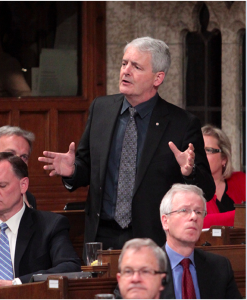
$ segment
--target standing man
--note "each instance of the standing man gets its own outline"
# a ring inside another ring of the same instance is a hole
[[[162,197],[169,189],[172,184],[178,182],[198,185],[203,189],[209,201],[214,196],[215,187],[204,149],[204,145],[199,120],[189,113],[167,102],[158,95],[158,88],[163,82],[170,65],[170,55],[168,46],[162,41],[148,37],[142,37],[134,40],[125,46],[120,73],[119,87],[121,94],[96,98],[90,108],[88,121],[75,155],[75,143],[71,143],[66,154],[44,151],[44,156],[38,160],[49,164],[44,166],[44,170],[50,170],[50,176],[57,174],[61,175],[66,188],[71,191],[81,186],[90,186],[85,210],[85,242],[101,241],[105,250],[110,247],[116,249],[121,249],[126,241],[134,237],[149,237],[161,246],[165,241],[165,235],[159,220],[159,208]]]
[[[50,212],[31,209],[24,204],[23,199],[23,195],[27,190],[29,182],[27,165],[19,157],[7,152],[0,152],[0,252],[0,286],[4,286],[16,284],[28,283],[33,274],[46,274],[81,271],[80,260],[74,250],[69,237],[69,222],[66,217]]]
[[[167,254],[169,259],[168,266],[168,274],[172,274],[169,279],[166,289],[162,292],[161,298],[166,299],[225,299],[241,299],[242,297],[237,287],[230,261],[225,257],[201,250],[194,247],[199,238],[202,230],[204,218],[206,214],[206,202],[201,189],[196,186],[181,184],[174,184],[164,197],[160,206],[160,215],[163,228],[166,234],[167,241],[163,249]]]
[[[160,247],[150,239],[142,239],[136,238],[126,242],[119,257],[119,261],[118,265],[119,273],[117,273],[117,278],[120,292],[123,299],[160,299],[160,291],[164,290],[166,283],[167,260],[166,255]]]
[[[19,127],[7,125],[0,127],[0,152],[10,152],[18,156],[28,165],[28,161],[32,150],[32,144],[35,139],[35,135],[31,132],[24,130]],[[28,207],[35,208],[36,210],[36,200],[34,196],[28,191],[23,195],[24,201]]]

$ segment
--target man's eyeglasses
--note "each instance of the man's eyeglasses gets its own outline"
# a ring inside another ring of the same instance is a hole
[[[149,278],[155,275],[160,274],[166,274],[166,272],[162,271],[157,271],[152,269],[144,268],[139,269],[125,268],[120,272],[123,277],[129,278],[133,276],[136,271],[138,273],[140,277],[145,278]]]
[[[206,216],[206,211],[204,210],[195,210],[187,208],[181,208],[183,209],[176,210],[166,214],[167,215],[169,215],[175,213],[179,214],[180,216],[187,217],[191,215],[193,211],[196,215],[196,216],[202,218]]]
[[[221,149],[217,149],[210,147],[205,147],[206,154],[211,154],[220,153],[223,151]]]

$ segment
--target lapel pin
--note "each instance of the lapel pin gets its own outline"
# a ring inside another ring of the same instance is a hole
[[[159,126],[159,123],[156,123],[156,126]]]

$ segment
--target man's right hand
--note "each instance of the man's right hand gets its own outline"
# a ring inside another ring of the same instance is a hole
[[[48,163],[49,164],[43,166],[44,170],[48,170],[50,171],[49,176],[60,175],[66,177],[70,177],[73,175],[75,168],[74,164],[75,162],[75,144],[76,143],[72,142],[69,147],[69,151],[66,153],[61,153],[46,151],[43,152],[44,157],[40,157],[39,156],[38,161],[46,163]]]

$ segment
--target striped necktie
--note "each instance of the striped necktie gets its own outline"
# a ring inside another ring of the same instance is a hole
[[[130,118],[128,124],[127,124],[123,142],[119,171],[118,186],[116,208],[115,215],[115,219],[119,225],[123,228],[127,228],[131,220],[131,212],[133,191],[135,182],[136,169],[137,147],[137,127],[135,121],[136,109],[132,107],[129,107]]]
[[[1,223],[0,226],[1,230],[0,237],[0,279],[7,280],[13,280],[13,270],[10,252],[9,241],[5,231],[8,227],[9,226],[5,223]]]

